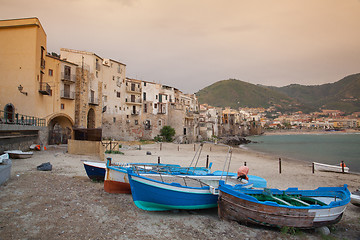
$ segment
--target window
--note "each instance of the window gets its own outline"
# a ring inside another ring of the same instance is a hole
[[[113,117],[113,121],[115,124],[116,121],[116,117]]]
[[[65,108],[64,104],[61,104],[61,109],[64,109]]]
[[[146,120],[145,123],[145,130],[150,130],[151,128],[150,120]]]
[[[158,99],[158,95],[156,95],[156,99]]]
[[[68,66],[64,66],[64,79],[66,80],[70,80],[71,70],[72,69]]]
[[[138,125],[138,120],[135,120],[135,125]]]
[[[107,96],[105,95],[103,96],[104,102],[107,102]]]
[[[119,63],[117,70],[118,73],[121,73],[121,67]]]
[[[64,84],[64,91],[63,96],[66,98],[70,98],[70,85],[68,84]]]
[[[113,81],[115,80],[115,76],[112,77]]]
[[[157,104],[154,104],[154,108],[157,108]]]
[[[49,76],[53,76],[53,70],[51,69],[49,69]]]
[[[144,86],[146,86],[146,82],[144,82]]]
[[[162,125],[162,121],[160,119],[158,122],[159,127],[160,126]]]
[[[117,97],[120,98],[120,92],[117,92]]]
[[[96,71],[96,76],[98,79],[98,71]]]
[[[107,87],[106,83],[105,85],[104,83],[104,89],[108,88]]]
[[[143,92],[143,100],[146,101],[146,92]]]
[[[144,113],[147,113],[147,104],[144,104]]]

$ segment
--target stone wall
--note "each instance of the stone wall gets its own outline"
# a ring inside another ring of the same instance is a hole
[[[68,153],[70,154],[83,155],[92,155],[99,156],[100,160],[105,161],[104,148],[100,141],[91,141],[75,140],[69,139],[68,142]]]
[[[27,151],[32,144],[39,144],[48,145],[48,128],[44,127],[30,126],[20,125],[0,124],[0,153],[1,153],[7,150],[18,150]]]

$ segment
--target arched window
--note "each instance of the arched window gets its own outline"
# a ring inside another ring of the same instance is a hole
[[[6,105],[4,109],[4,118],[6,123],[13,123],[14,121],[15,109],[13,105],[13,104],[10,103]]]

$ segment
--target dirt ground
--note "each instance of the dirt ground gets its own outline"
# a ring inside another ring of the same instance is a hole
[[[292,233],[284,233],[281,229],[242,225],[236,222],[221,221],[217,216],[217,209],[188,211],[147,212],[137,208],[133,203],[131,194],[110,194],[103,191],[103,182],[93,182],[87,177],[81,160],[99,160],[95,157],[72,155],[66,153],[66,146],[51,147],[47,151],[35,152],[33,158],[13,160],[12,173],[11,177],[4,185],[0,186],[0,240],[11,239],[325,239],[322,235],[314,230],[303,230]],[[137,160],[155,162],[160,155],[163,163],[177,162],[185,166],[178,158],[185,158],[190,159],[194,153],[191,145],[181,145],[181,151],[177,151],[177,145],[164,145],[160,152],[157,144],[142,146],[142,150],[136,150],[132,147],[124,147],[125,155],[106,155],[112,157],[114,161],[123,161],[132,162]],[[275,185],[289,178],[286,172],[291,170],[290,165],[297,169],[301,166],[308,171],[308,166],[303,164],[295,165],[289,161],[285,173],[280,176],[276,172],[276,162],[272,164],[275,169],[269,174],[271,159],[261,159],[258,154],[239,151],[233,153],[235,163],[247,159],[250,164],[251,174],[262,176],[267,179],[270,185]],[[326,239],[360,239],[360,208],[349,204],[341,221],[330,228],[331,233]],[[347,181],[351,190],[360,185],[360,176],[347,174],[332,174],[328,175],[321,173],[314,175],[308,173],[310,179],[303,182],[299,181],[301,171],[281,187],[286,187],[298,182],[301,187],[326,186],[333,185],[334,180],[340,184]],[[210,153],[208,149],[205,153],[211,154],[211,160],[215,162],[212,170],[223,170],[219,162],[226,155],[223,150],[216,151],[215,146]],[[36,166],[48,161],[52,163],[54,169],[50,172],[36,171]],[[146,156],[146,151],[152,151],[152,156]],[[277,180],[272,181],[268,179],[277,175]],[[309,184],[315,180],[319,183]]]

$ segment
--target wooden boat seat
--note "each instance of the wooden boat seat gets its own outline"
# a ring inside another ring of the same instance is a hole
[[[297,195],[291,196],[285,194],[281,195],[277,195],[257,194],[251,194],[250,196],[254,197],[259,201],[270,201],[275,202],[281,205],[292,206],[303,206],[318,205],[323,206],[328,205],[323,202],[313,198],[309,197],[301,196]]]

